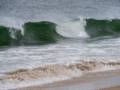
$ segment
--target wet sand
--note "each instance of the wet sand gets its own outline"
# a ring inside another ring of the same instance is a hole
[[[99,72],[93,73],[86,73],[85,75],[78,78],[74,78],[70,80],[66,80],[52,83],[51,84],[47,84],[42,86],[33,86],[17,89],[14,90],[120,90],[120,70],[112,70],[110,71]]]
[[[118,87],[114,87],[103,89],[101,90],[120,90],[120,86],[116,86]]]

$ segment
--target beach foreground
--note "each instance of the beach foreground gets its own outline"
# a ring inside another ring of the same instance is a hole
[[[120,90],[120,86],[116,87],[115,87],[103,89],[101,90]]]
[[[48,84],[41,86],[32,86],[23,88],[15,89],[16,90],[120,90],[120,70],[110,70],[108,71],[97,72],[91,73],[86,73],[85,75],[78,78],[74,78],[70,80],[66,80],[62,81],[49,84]]]

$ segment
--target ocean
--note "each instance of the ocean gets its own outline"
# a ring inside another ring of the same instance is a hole
[[[8,73],[14,73],[19,76],[19,70],[24,73],[28,70],[34,71],[35,68],[41,67],[45,67],[49,68],[49,65],[64,65],[69,65],[79,63],[82,61],[90,61],[90,60],[106,62],[120,62],[120,36],[120,0],[0,0],[0,90],[8,90],[8,89],[20,87],[43,83],[49,83],[54,81],[73,77],[74,76],[81,75],[81,72],[72,72],[73,75],[68,75],[64,74],[58,77],[55,75],[51,78],[48,76],[43,75],[40,81],[32,78],[23,80],[14,79],[13,74],[8,75]],[[55,67],[56,71],[58,69]],[[109,69],[110,67],[106,67]],[[22,73],[23,77],[24,77],[23,73]],[[49,77],[46,79],[44,78]],[[12,75],[12,80],[11,78]]]

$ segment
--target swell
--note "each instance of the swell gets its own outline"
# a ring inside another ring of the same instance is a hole
[[[80,20],[72,21],[68,22],[68,24],[64,23],[62,25],[47,21],[35,22],[29,22],[25,23],[22,27],[23,27],[24,34],[23,35],[22,30],[18,30],[18,29],[12,27],[0,26],[0,46],[11,45],[29,45],[33,44],[38,45],[51,43],[55,43],[61,39],[62,38],[70,38],[71,36],[75,38],[75,37],[80,38],[86,38],[87,34],[89,37],[88,36],[87,38],[92,38],[106,36],[114,36],[118,37],[120,33],[120,20],[118,19],[103,20],[91,19],[82,19],[82,22],[80,18]]]

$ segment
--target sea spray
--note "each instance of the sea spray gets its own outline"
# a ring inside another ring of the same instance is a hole
[[[82,18],[78,19],[80,20],[67,21],[69,22],[62,23],[58,25],[57,25],[56,29],[59,34],[65,37],[72,38],[88,38],[89,37],[85,30],[86,22],[86,20]]]

